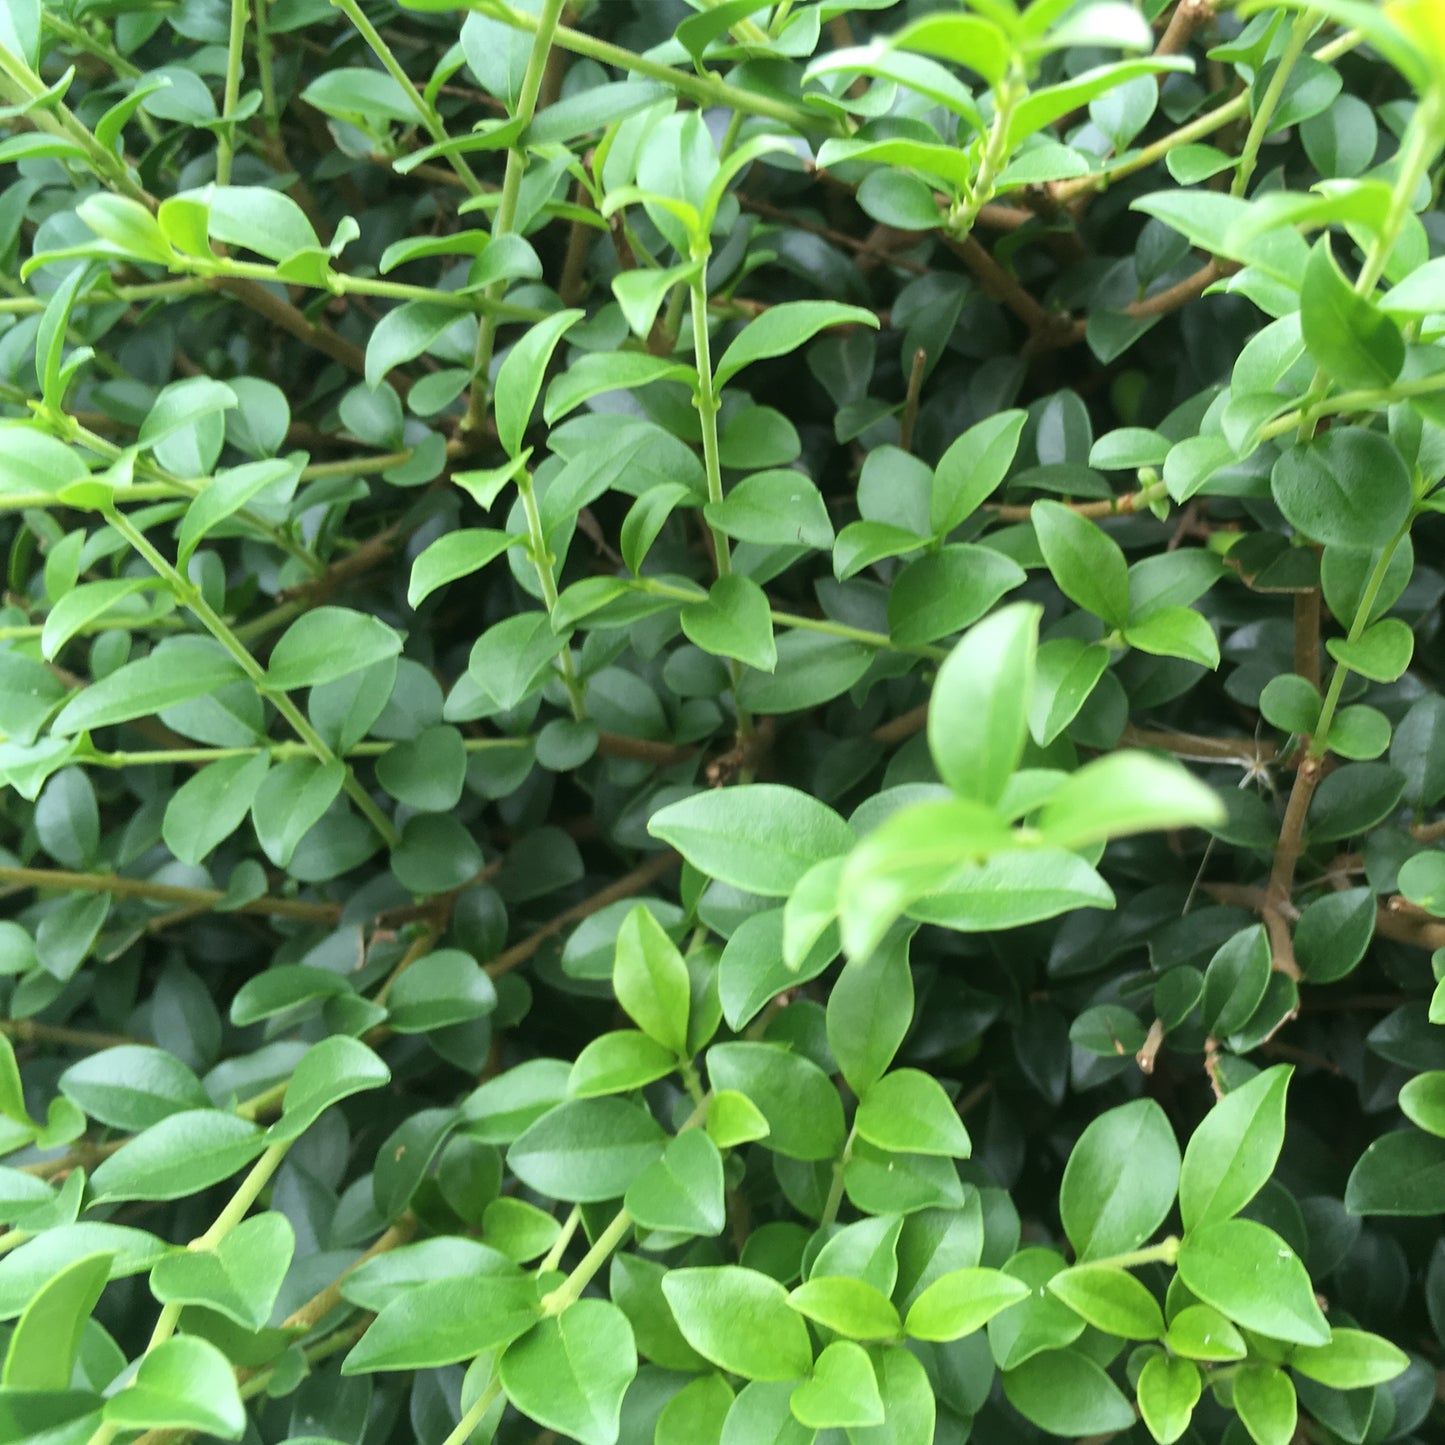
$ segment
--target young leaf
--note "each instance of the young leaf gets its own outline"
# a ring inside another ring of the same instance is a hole
[[[757,1271],[735,1266],[672,1269],[663,1279],[662,1290],[687,1344],[719,1368],[751,1380],[780,1381],[796,1379],[810,1371],[814,1358],[804,1318],[789,1307],[787,1292],[781,1284]]]
[[[1293,1070],[1291,1066],[1278,1065],[1259,1074],[1228,1093],[1214,1107],[1189,1139],[1181,1170],[1179,1195],[1181,1215],[1186,1231],[1233,1217],[1250,1202],[1271,1176],[1285,1136],[1285,1096]]]
[[[498,371],[493,394],[493,405],[499,440],[509,456],[515,458],[520,452],[524,434],[541,391],[546,371],[556,347],[567,330],[584,316],[582,310],[572,309],[557,313],[536,324],[511,348]]]
[[[813,864],[848,851],[853,841],[852,831],[831,808],[796,789],[770,784],[754,784],[696,794],[653,813],[647,831],[676,848],[697,868],[723,882],[769,897],[785,897]]]
[[[1021,758],[1026,738],[1028,710],[1032,694],[1040,609],[1034,604],[1012,604],[970,629],[939,670],[929,711],[928,744],[941,777],[962,797],[995,804]]]
[[[1127,624],[1130,610],[1128,568],[1124,555],[1116,542],[1091,521],[1059,503],[1041,500],[1032,507],[1033,526],[1046,562],[1060,589],[1081,607],[1102,619],[1111,627],[1122,628]]]
[[[719,391],[753,362],[792,353],[819,332],[829,327],[852,324],[878,329],[878,317],[872,312],[859,307],[826,301],[789,301],[773,306],[748,324],[726,350],[715,367],[714,382]]]

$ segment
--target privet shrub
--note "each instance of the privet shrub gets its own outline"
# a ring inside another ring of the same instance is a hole
[[[1445,443],[1445,233],[1432,174],[1445,139],[1445,14],[1435,0],[1215,6],[1209,0],[730,3],[388,0],[9,0],[0,12],[0,377],[3,534],[0,1144],[0,1441],[580,1442],[584,1445],[1005,1445],[1048,1437],[1268,1445],[1432,1441],[1445,1317],[1445,991],[1445,852],[1439,493]]]

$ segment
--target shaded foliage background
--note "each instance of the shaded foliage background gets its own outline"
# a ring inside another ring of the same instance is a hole
[[[142,5],[30,0],[1,18],[0,506],[8,585],[0,626],[0,996],[18,1067],[0,1079],[0,1314],[12,1322],[0,1435],[82,1442],[196,1432],[251,1439],[692,1441],[1101,1439],[1428,1440],[1445,1314],[1443,1051],[1431,999],[1444,913],[1438,549],[1445,229],[1435,185],[1445,51],[1428,5],[1374,6],[1033,5],[626,3],[559,8],[273,0]],[[1175,1276],[1174,1201],[1147,1198],[1201,1136],[1183,1232],[1209,1223],[1198,1169],[1235,1181],[1235,1208],[1303,1259],[1330,1325],[1295,1277],[1264,1289]],[[714,1336],[771,1277],[794,1288],[835,1236],[830,1272],[895,1296],[921,1369],[859,1300],[763,1297],[753,1327],[783,1374]],[[1134,1221],[1091,1254],[1136,1265],[1154,1300],[1042,1291],[1112,1207]],[[1193,1303],[1246,1327],[1233,1353],[1152,1338]],[[1308,1366],[1333,1326],[1393,1340],[1364,1364]],[[907,1308],[944,1276],[983,1313],[931,1323]],[[1200,1121],[1249,1083],[1252,1110],[1219,1158]],[[34,1341],[75,1334],[60,1379]],[[898,1093],[853,1116],[888,1067]],[[1259,1300],[1298,1306],[1293,1335]],[[962,632],[952,689],[935,679]]]

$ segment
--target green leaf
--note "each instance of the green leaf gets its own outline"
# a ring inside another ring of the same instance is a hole
[[[812,865],[848,851],[853,842],[853,832],[831,808],[797,789],[771,784],[753,784],[695,794],[652,814],[647,831],[676,848],[694,867],[723,882],[768,897],[785,897]]]
[[[1097,1362],[1074,1348],[1044,1351],[1002,1374],[1003,1391],[1010,1404],[1034,1424],[1052,1434],[1070,1436],[1126,1430],[1134,1423],[1134,1408]]]
[[[1033,528],[1050,571],[1061,590],[1072,600],[1116,629],[1126,626],[1129,616],[1128,564],[1118,544],[1094,523],[1059,503],[1041,500],[1032,506]]]
[[[140,1132],[174,1113],[208,1107],[209,1099],[198,1078],[175,1053],[144,1045],[123,1045],[88,1055],[69,1067],[58,1079],[59,1089],[90,1118],[107,1126],[129,1132]]]
[[[776,304],[747,324],[725,351],[715,367],[714,383],[720,391],[746,367],[758,361],[788,354],[828,327],[852,324],[878,329],[878,317],[870,310],[829,301],[791,301]]]
[[[1238,1031],[1252,1016],[1264,997],[1272,969],[1272,957],[1267,935],[1262,925],[1256,925],[1233,935],[1215,952],[1206,971],[1201,1011],[1204,1024],[1215,1036],[1225,1037]]]
[[[1187,1145],[1180,1177],[1180,1212],[1186,1231],[1231,1218],[1251,1201],[1271,1176],[1285,1137],[1285,1096],[1293,1071],[1292,1066],[1276,1065],[1226,1093],[1197,1128]]]
[[[1027,416],[1025,411],[1014,409],[1000,412],[972,426],[953,441],[938,462],[930,502],[930,523],[935,537],[945,537],[977,511],[1003,481],[1013,462]]]
[[[1111,1109],[1094,1119],[1082,1132],[1065,1168],[1060,1191],[1060,1212],[1065,1232],[1080,1261],[1087,1261],[1133,1250],[1156,1231],[1173,1207],[1180,1170],[1179,1150],[1166,1116],[1154,1100],[1143,1099]]]
[[[720,1374],[707,1374],[687,1384],[667,1402],[658,1418],[653,1440],[654,1445],[719,1445],[727,1415],[734,1402],[732,1390]]]
[[[914,993],[906,940],[893,938],[870,957],[848,963],[835,981],[827,1003],[826,1026],[828,1043],[844,1078],[861,1098],[884,1073],[904,1039],[913,1018]]]
[[[1243,1359],[1248,1352],[1248,1346],[1237,1328],[1222,1314],[1210,1306],[1196,1304],[1187,1306],[1176,1314],[1170,1322],[1164,1341],[1172,1352],[1194,1360],[1221,1362]]]
[[[972,625],[992,609],[1004,594],[1023,584],[1027,575],[1016,563],[990,548],[958,543],[927,554],[905,567],[892,584],[888,600],[889,633],[895,642],[908,646],[927,643]]]
[[[770,1130],[767,1121],[755,1104],[743,1094],[729,1090],[714,1090],[710,1101],[706,1126],[708,1134],[720,1148],[734,1148],[741,1144],[765,1138]]]
[[[1399,1106],[1409,1120],[1428,1133],[1445,1138],[1445,1070],[1428,1070],[1407,1081],[1400,1090]]]
[[[523,1183],[543,1196],[575,1202],[595,1202],[621,1198],[637,1176],[661,1157],[667,1137],[654,1119],[638,1105],[614,1097],[563,1102],[544,1114],[518,1136],[507,1153],[507,1165]]]
[[[1210,623],[1192,608],[1180,606],[1166,606],[1153,611],[1124,629],[1123,638],[1130,646],[1157,656],[1182,658],[1213,670],[1218,667],[1220,658],[1218,640]]]
[[[271,1145],[290,1142],[306,1131],[326,1109],[354,1094],[384,1087],[391,1079],[390,1071],[374,1051],[356,1039],[335,1034],[312,1046],[296,1066],[286,1093],[281,1117],[267,1130],[266,1141]]]
[[[268,1322],[294,1253],[295,1235],[286,1217],[270,1210],[243,1220],[211,1250],[187,1250],[161,1259],[151,1272],[150,1283],[154,1296],[164,1304],[199,1305],[218,1312],[246,1330],[261,1330]]]
[[[1070,775],[1044,806],[1037,822],[1044,841],[1051,846],[1074,849],[1129,834],[1190,826],[1208,827],[1223,821],[1224,811],[1215,794],[1178,764],[1140,752],[1125,751],[1097,759]]]
[[[1200,1372],[1191,1360],[1175,1359],[1157,1353],[1147,1360],[1139,1376],[1136,1388],[1140,1413],[1148,1430],[1158,1445],[1172,1445],[1186,1432],[1202,1391]]]
[[[706,601],[683,607],[679,615],[682,628],[687,637],[705,652],[734,659],[765,672],[772,672],[778,662],[769,604],[761,588],[752,579],[733,572],[713,583]]]
[[[844,868],[839,891],[841,935],[844,948],[851,958],[863,959],[880,946],[889,927],[910,907],[938,899],[945,891],[981,871],[977,866],[998,850],[1017,846],[1019,838],[992,806],[961,798],[948,801],[918,803],[901,809],[871,831],[850,856]],[[930,710],[930,722],[939,713],[936,706]]]
[[[1006,74],[1014,52],[1014,43],[1011,34],[985,18],[973,15],[940,14],[927,16],[906,26],[892,37],[891,44],[899,48],[920,53],[961,65],[977,74],[991,85],[996,85]]]
[[[612,1445],[617,1440],[622,1398],[637,1372],[637,1355],[631,1326],[622,1311],[609,1302],[584,1298],[571,1305],[559,1315],[544,1319],[503,1351],[499,1366],[501,1384],[512,1404],[535,1422],[587,1445]]]
[[[541,1315],[539,1281],[510,1271],[408,1282],[381,1306],[376,1318],[343,1363],[342,1374],[349,1375],[386,1370],[431,1368],[469,1359],[481,1352],[499,1348],[521,1337],[537,1323]]]
[[[497,991],[490,978],[471,955],[459,949],[440,949],[421,958],[397,978],[386,999],[388,1026],[398,1033],[423,1033],[464,1023],[490,1015],[497,1006]]]
[[[567,638],[554,631],[551,621],[544,611],[526,611],[509,617],[489,628],[473,645],[468,662],[468,673],[494,712],[511,710],[539,690],[554,671],[553,660],[567,644]]]
[[[1393,1344],[1377,1335],[1356,1329],[1340,1327],[1333,1329],[1330,1342],[1316,1346],[1297,1346],[1289,1355],[1289,1365],[1297,1373],[1334,1389],[1344,1390],[1361,1389],[1385,1383],[1403,1373],[1409,1367],[1409,1357]]]
[[[890,1340],[902,1336],[902,1326],[897,1310],[889,1299],[874,1286],[861,1279],[819,1276],[815,1274],[805,1283],[794,1289],[788,1297],[790,1305],[802,1315],[829,1330],[855,1340]]]
[[[1047,747],[1072,723],[1088,700],[1109,664],[1109,649],[1099,645],[1086,644],[1074,638],[1057,638],[1042,642],[1037,651],[1034,688],[1028,706],[1029,730],[1040,747]]]
[[[473,575],[507,550],[516,539],[512,534],[494,529],[469,528],[450,532],[438,538],[424,549],[413,561],[407,593],[408,606],[415,608],[428,596],[439,588],[460,578]]]
[[[107,1424],[124,1429],[169,1429],[202,1433],[238,1440],[245,1430],[246,1417],[231,1363],[213,1344],[194,1335],[176,1335],[144,1354],[131,1381],[106,1400],[103,1414]]]
[[[719,1149],[705,1131],[690,1128],[669,1142],[661,1159],[651,1165],[628,1186],[623,1206],[641,1228],[702,1236],[719,1235],[726,1224],[723,1165]]]
[[[3,1368],[3,1387],[35,1391],[68,1389],[86,1325],[110,1275],[112,1255],[101,1253],[84,1256],[66,1265],[47,1282],[24,1309],[11,1334]]]
[[[748,476],[731,488],[721,501],[704,504],[704,520],[736,540],[772,546],[781,538],[801,546],[824,549],[833,546],[834,530],[821,492],[803,473],[794,470],[768,470]]]
[[[1297,1402],[1294,1388],[1284,1371],[1271,1364],[1244,1366],[1233,1379],[1233,1401],[1235,1409],[1256,1445],[1289,1445],[1294,1438],[1297,1422]]]
[[[829,1344],[815,1361],[811,1376],[795,1388],[789,1401],[794,1418],[811,1428],[819,1429],[879,1426],[884,1423],[884,1407],[870,1359],[864,1348],[848,1339]]]
[[[1032,693],[1040,609],[1036,604],[1012,604],[970,629],[940,667],[928,716],[929,749],[943,781],[964,797],[995,804],[1020,760],[1026,739],[1028,707]]]
[[[415,737],[400,742],[376,760],[377,781],[397,801],[421,812],[449,813],[461,799],[465,783],[468,757],[463,737],[456,728],[443,724],[424,729]]]
[[[1330,1330],[1315,1301],[1314,1291],[1302,1262],[1279,1235],[1253,1220],[1231,1219],[1188,1230],[1181,1245],[1177,1265],[1180,1278],[1196,1296],[1242,1326],[1274,1339],[1305,1345],[1327,1344]]]
[[[780,1283],[757,1271],[735,1266],[672,1269],[663,1279],[662,1290],[687,1344],[717,1367],[753,1381],[790,1381],[808,1373],[814,1363],[808,1331],[801,1315],[789,1307],[787,1291]]]
[[[345,779],[345,765],[337,759],[324,765],[311,758],[293,758],[271,768],[259,785],[252,806],[252,817],[257,837],[264,852],[277,867],[288,867],[301,840],[322,817],[339,795]]]
[[[736,1042],[714,1045],[706,1054],[707,1071],[714,1089],[740,1093],[756,1106],[770,1127],[764,1145],[776,1153],[800,1160],[833,1159],[842,1149],[846,1134],[842,1105],[836,1090],[818,1064],[775,1043]]]
[[[143,262],[167,266],[175,256],[157,222],[145,205],[131,198],[104,192],[89,195],[75,207],[75,214],[89,229],[116,250],[112,253]],[[204,378],[193,378],[174,385],[183,386],[199,383],[204,386],[217,387],[221,385]],[[141,446],[149,445],[148,440],[142,436]]]
[[[170,1248],[150,1234],[131,1227],[87,1222],[57,1225],[12,1249],[0,1262],[0,1319],[15,1319],[51,1278],[76,1260],[99,1253],[111,1255],[110,1278],[117,1279],[149,1270]]]
[[[1434,1216],[1445,1210],[1445,1140],[1407,1127],[1381,1136],[1370,1145],[1355,1163],[1346,1187],[1344,1199],[1346,1209],[1352,1214],[1419,1217]]]
[[[629,912],[618,931],[612,982],[620,1004],[643,1031],[679,1057],[686,1057],[691,985],[686,962],[646,905],[638,905]]]
[[[901,1069],[885,1076],[867,1090],[860,1103],[854,1125],[859,1136],[881,1148],[897,1152],[967,1158],[971,1152],[971,1141],[955,1108],[937,1080],[917,1069]]]
[[[498,371],[493,393],[493,408],[500,442],[509,456],[516,457],[520,452],[524,435],[541,390],[547,368],[562,335],[586,314],[577,308],[559,312],[532,326],[509,351]]]
[[[1396,446],[1382,433],[1355,426],[1333,428],[1309,443],[1297,443],[1279,456],[1270,475],[1273,498],[1291,525],[1314,542],[1356,549],[1384,546],[1394,539],[1408,519],[1413,497],[1408,470]]]
[[[365,381],[374,391],[392,369],[423,354],[435,345],[444,333],[468,318],[455,305],[426,301],[408,301],[386,313],[374,327],[366,344],[365,361]]]
[[[1148,1289],[1124,1269],[1100,1264],[1076,1266],[1053,1276],[1046,1285],[1050,1292],[1096,1329],[1130,1340],[1149,1340],[1161,1338],[1165,1332],[1164,1314]]]
[[[584,1046],[573,1065],[567,1089],[573,1097],[584,1098],[631,1092],[664,1077],[677,1068],[677,1058],[672,1052],[645,1034],[633,1029],[624,1029],[601,1034]]]
[[[911,1338],[943,1342],[959,1339],[980,1329],[994,1316],[1030,1297],[1030,1287],[1012,1275],[990,1268],[966,1267],[945,1274],[927,1286],[909,1308],[904,1324],[905,1331]]]
[[[270,690],[286,691],[333,682],[400,653],[402,644],[397,632],[375,617],[337,606],[321,606],[304,613],[284,632],[272,651],[264,685]]]
[[[1384,618],[1366,629],[1357,637],[1349,639],[1332,638],[1326,641],[1327,652],[1341,665],[1373,681],[1388,683],[1397,681],[1409,668],[1414,648],[1414,635],[1410,627],[1399,618]],[[1331,740],[1335,735],[1335,728],[1331,727]]]
[[[1279,729],[1288,733],[1311,734],[1317,724],[1322,703],[1318,689],[1304,678],[1291,672],[1272,677],[1262,691],[1259,701],[1259,708],[1266,720]]]
[[[544,409],[544,419],[549,427],[593,397],[610,392],[629,392],[658,381],[681,381],[695,387],[698,375],[693,367],[670,359],[639,352],[609,352],[581,355],[550,383]]]
[[[59,738],[157,713],[214,692],[244,677],[240,667],[216,644],[201,638],[176,638],[161,643],[147,656],[121,666],[70,699],[51,725],[51,732]]]
[[[183,864],[198,865],[243,822],[270,767],[270,758],[263,752],[247,757],[223,758],[211,763],[181,785],[169,798],[162,821],[162,835],[168,848]]]
[[[156,590],[161,584],[157,578],[126,578],[84,584],[74,587],[58,598],[46,618],[41,635],[41,656],[52,661],[68,641],[89,623],[105,616],[126,599],[142,592]]]
[[[182,1198],[226,1179],[253,1160],[265,1146],[261,1130],[252,1122],[219,1110],[202,1108],[174,1113],[146,1129],[95,1169],[90,1182],[96,1202],[117,1202],[134,1199],[163,1200]]]
[[[1366,297],[1359,294],[1342,275],[1334,259],[1328,233],[1313,246],[1302,278],[1300,294],[1300,318],[1304,342],[1314,362],[1330,379],[1344,389],[1389,387],[1401,373],[1405,358],[1405,344],[1397,324]]]

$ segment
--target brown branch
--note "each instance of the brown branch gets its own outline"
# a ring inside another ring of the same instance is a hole
[[[20,1044],[52,1044],[62,1047],[74,1047],[97,1051],[123,1046],[138,1044],[142,1041],[131,1036],[74,1029],[63,1026],[49,1025],[28,1019],[0,1020],[0,1032]]]
[[[107,893],[120,898],[136,898],[188,907],[212,908],[226,899],[227,894],[221,890],[183,887],[116,875],[18,867],[0,867],[0,886],[21,889],[55,889],[95,893]],[[234,912],[296,919],[300,921],[335,924],[341,917],[341,905],[266,896],[240,905]]]
[[[245,278],[217,277],[208,283],[212,289],[226,292],[306,345],[322,352],[357,374],[365,375],[365,350],[325,325],[313,322],[296,306],[274,295],[257,282]],[[411,380],[399,371],[393,370],[387,378],[404,399],[410,389]]]
[[[1302,761],[1296,773],[1286,810],[1286,815],[1277,847],[1269,884],[1269,893],[1278,903],[1291,898],[1295,872],[1303,844],[1305,822],[1310,804],[1323,772],[1322,760],[1309,756]]]
[[[1098,501],[1066,503],[1070,510],[1083,517],[1098,519],[1131,514],[1148,507],[1149,503],[1162,494],[1162,488],[1156,486]],[[1020,522],[1032,520],[1032,504],[1001,504],[987,503],[981,508],[1002,522]]]
[[[1194,272],[1173,285],[1119,309],[1119,314],[1136,319],[1152,319],[1171,314],[1200,297],[1209,286],[1227,272],[1226,264],[1212,258]],[[1047,333],[1030,339],[1031,354],[1046,350],[1066,348],[1086,340],[1087,318],[1080,317],[1061,327],[1055,326]]]
[[[1162,1020],[1156,1017],[1151,1025],[1143,1045],[1136,1053],[1136,1062],[1140,1070],[1146,1075],[1152,1074],[1155,1068],[1157,1055],[1164,1042],[1165,1032]]]
[[[1016,278],[1007,271],[978,240],[971,235],[962,239],[945,236],[945,243],[964,263],[973,274],[986,294],[1014,314],[1031,332],[1031,343],[1038,338],[1051,338],[1062,327],[1066,333],[1071,330],[1068,319],[1052,313],[1027,291]]]
[[[1196,32],[1214,18],[1215,12],[1212,0],[1180,0],[1171,17],[1169,23],[1152,53],[1157,58],[1181,54],[1188,46]],[[1161,73],[1157,79],[1162,86],[1166,73]]]
[[[415,1215],[406,1212],[328,1286],[299,1307],[283,1320],[280,1329],[306,1333],[317,1325],[342,1302],[341,1286],[346,1277],[371,1259],[406,1244],[415,1233],[419,1222]],[[238,1371],[238,1378],[245,1379],[255,1371]]]
[[[870,735],[872,741],[888,746],[903,742],[926,727],[929,705],[925,703],[875,728]]]
[[[670,871],[680,860],[676,853],[668,850],[654,856],[645,863],[611,884],[554,917],[535,932],[507,950],[486,965],[486,972],[493,977],[500,976],[530,959],[544,942],[573,924],[594,914],[614,902],[632,896]]]
[[[1122,736],[1122,741],[1129,746],[1154,748],[1193,761],[1245,762],[1268,763],[1276,759],[1277,751],[1274,742],[1250,737],[1222,738],[1187,733],[1141,729],[1129,723]]]

